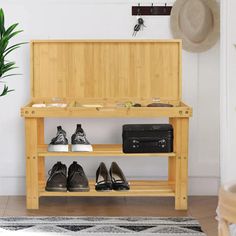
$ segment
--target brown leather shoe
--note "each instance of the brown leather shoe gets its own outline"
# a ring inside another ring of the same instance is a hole
[[[66,165],[62,164],[61,162],[57,162],[52,168],[49,172],[49,177],[46,184],[45,190],[48,191],[62,192],[66,192],[67,190],[67,169]]]
[[[89,185],[88,179],[87,178],[82,167],[75,161],[70,165],[68,172],[67,187],[68,191],[73,192],[85,192],[90,190]]]

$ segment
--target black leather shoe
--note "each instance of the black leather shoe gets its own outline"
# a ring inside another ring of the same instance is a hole
[[[102,162],[101,162],[99,167],[96,173],[96,179],[95,190],[100,191],[108,191],[112,190],[112,185],[111,181],[110,176],[106,167],[104,163]]]
[[[52,168],[49,172],[49,176],[50,175],[47,181],[45,190],[48,191],[65,192],[67,191],[67,169],[66,165],[62,164],[61,162],[57,162]]]
[[[126,179],[122,171],[116,162],[112,162],[110,169],[110,174],[112,182],[112,186],[113,190],[119,191],[123,191],[128,190],[130,189],[129,184]]]
[[[87,178],[82,167],[74,161],[70,166],[68,172],[67,187],[68,191],[73,192],[84,192],[89,191],[89,183]]]

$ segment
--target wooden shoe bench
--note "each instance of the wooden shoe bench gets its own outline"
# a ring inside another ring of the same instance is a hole
[[[31,41],[31,99],[28,105],[21,109],[21,116],[25,118],[26,146],[26,181],[27,209],[39,209],[39,197],[62,196],[106,196],[147,197],[170,196],[175,198],[175,210],[187,210],[188,162],[188,133],[189,119],[192,114],[192,109],[181,101],[182,76],[181,72],[182,64],[181,54],[182,48],[180,40],[147,40],[143,41],[129,40],[65,41],[49,40],[51,41]],[[167,117],[174,128],[174,153],[162,153],[128,154],[122,153],[122,144],[93,144],[94,152],[70,152],[62,153],[48,152],[44,139],[44,119],[49,117],[64,118],[78,117],[98,118],[150,118]],[[90,180],[90,192],[49,192],[45,191],[46,178],[45,173],[45,157],[52,157],[63,156],[72,156],[84,158],[103,158],[115,156],[123,158],[132,158],[135,162],[135,158],[148,156],[168,158],[168,179],[164,181],[151,181],[147,180],[137,181],[130,181],[131,187],[130,191],[124,192],[95,192],[94,187],[95,180]],[[174,107],[147,107],[146,105],[154,101],[172,104]],[[67,107],[33,107],[33,104],[48,104],[56,103],[65,103]],[[123,105],[127,100],[142,104],[142,107],[127,107]]]

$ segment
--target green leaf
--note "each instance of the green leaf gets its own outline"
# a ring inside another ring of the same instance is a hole
[[[24,43],[20,43],[13,45],[5,50],[4,54],[3,55],[4,58],[11,52],[19,48],[20,48],[21,45],[26,44],[28,43],[26,42],[22,42]]]
[[[16,31],[8,35],[5,35],[4,33],[4,37],[6,37],[8,41],[13,37],[22,32],[24,31],[22,30],[18,30],[20,31]]]
[[[5,25],[4,27],[5,23],[4,14],[3,9],[0,9],[0,33],[1,39],[3,34],[4,34],[5,30]]]
[[[4,35],[0,41],[0,55],[2,55],[5,51],[6,50],[9,43],[9,40],[13,37],[22,32],[22,30],[18,31],[12,33],[8,35]]]
[[[5,64],[4,64],[2,68],[3,69],[7,69],[15,65],[15,62],[9,62]]]
[[[0,56],[3,54],[6,49],[8,45],[9,41],[6,37],[3,37],[0,41]]]
[[[16,73],[14,74],[10,74],[0,77],[3,78],[9,77],[12,76],[21,75],[23,74]]]
[[[15,46],[17,47],[14,47],[11,49],[7,51],[5,49],[5,53],[3,55],[4,58],[10,53],[13,51],[14,51],[19,48],[21,47],[19,46]]]
[[[20,24],[17,23],[12,25],[4,32],[5,33],[3,34],[7,36],[8,35],[11,35],[9,34],[13,32],[12,31]]]
[[[18,43],[14,45],[11,46],[4,51],[7,52],[7,51],[13,49],[11,48],[16,47],[26,44],[28,44],[28,42],[21,42],[23,43]]]
[[[4,69],[2,71],[2,75],[9,71],[13,70],[19,67],[8,67],[10,68]]]
[[[2,77],[5,73],[9,71],[18,68],[15,66],[15,62],[10,62],[8,63],[1,66],[3,67],[0,67],[0,76]]]
[[[1,92],[0,97],[3,96],[7,95],[8,93],[14,91],[13,89],[9,90],[8,86],[4,85],[4,87],[2,93]]]

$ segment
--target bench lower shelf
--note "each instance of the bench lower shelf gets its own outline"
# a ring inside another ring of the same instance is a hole
[[[48,145],[38,145],[38,156],[41,157],[45,157],[52,156],[50,157],[66,156],[70,156],[97,157],[110,157],[114,156],[119,157],[166,157],[175,157],[176,153],[173,152],[169,153],[123,153],[121,144],[93,144],[93,151],[91,152],[71,152],[73,151],[65,152],[49,152],[48,149]],[[71,150],[71,145],[69,145],[69,150]]]
[[[66,197],[79,196],[106,197],[112,197],[110,196],[117,197],[121,196],[128,197],[134,197],[151,196],[149,197],[161,196],[165,197],[170,196],[175,196],[174,182],[164,181],[130,181],[130,190],[128,191],[117,191],[99,192],[95,190],[94,181],[89,181],[90,189],[90,191],[86,192],[51,192],[45,191],[44,187],[40,187],[39,196],[48,196],[46,197],[55,196],[62,196]]]

